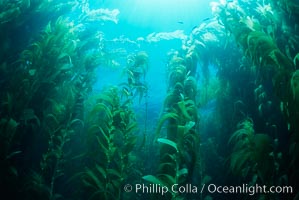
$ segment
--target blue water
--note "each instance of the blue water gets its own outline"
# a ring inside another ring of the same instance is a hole
[[[211,10],[209,8],[209,1],[201,0],[154,0],[150,1],[144,0],[128,0],[121,3],[117,0],[104,0],[102,5],[99,1],[98,5],[102,8],[117,9],[120,11],[118,24],[111,26],[103,26],[104,30],[107,29],[107,33],[109,33],[108,38],[117,37],[120,35],[124,35],[133,40],[139,37],[144,37],[153,32],[171,32],[179,29],[184,30],[187,34],[191,32],[192,28],[200,23],[204,19],[211,16]],[[94,5],[95,9],[98,6]]]
[[[207,9],[209,6],[209,1],[197,0],[165,0],[161,1],[129,0],[121,3],[117,0],[107,1],[95,1],[90,7],[95,9],[102,8],[111,10],[116,9],[119,11],[118,22],[106,21],[99,23],[100,29],[104,34],[106,40],[122,39],[123,43],[107,45],[107,49],[114,49],[120,47],[125,49],[128,54],[140,51],[145,51],[149,56],[149,70],[146,76],[146,81],[148,85],[148,108],[151,112],[148,119],[153,120],[150,124],[155,124],[163,108],[163,103],[167,90],[167,73],[166,69],[167,59],[167,53],[171,49],[175,50],[180,49],[184,41],[180,38],[166,39],[162,39],[156,42],[138,41],[139,38],[146,38],[151,34],[155,33],[181,31],[187,37],[195,26],[199,25],[204,19],[211,17],[211,10]],[[115,85],[126,81],[122,73],[123,68],[126,66],[124,59],[115,59],[122,64],[120,68],[113,69],[103,66],[97,70],[97,81],[94,86],[94,91],[100,91],[103,87]],[[141,104],[134,105],[137,110],[144,109],[144,102]]]

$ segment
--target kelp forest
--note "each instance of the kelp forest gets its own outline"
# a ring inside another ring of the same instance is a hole
[[[279,200],[284,199],[299,200],[299,22],[299,3],[295,0],[239,0],[210,2],[210,9],[213,15],[210,19],[199,22],[181,42],[180,48],[174,49],[170,46],[164,56],[166,60],[162,66],[153,66],[154,57],[142,45],[153,45],[149,41],[109,40],[96,23],[101,20],[116,21],[117,9],[108,15],[108,10],[101,7],[101,1],[81,0],[64,1],[58,0],[1,0],[0,5],[0,86],[0,177],[1,199],[44,200],[65,200],[156,199],[187,200],[238,199]],[[159,87],[159,83],[153,83],[148,71],[155,67],[163,72],[165,85],[161,107],[157,107],[158,119],[152,119],[150,114],[153,101],[149,94],[151,87]],[[95,83],[110,75],[97,72],[109,68],[121,74],[122,82],[96,89]],[[267,187],[276,186],[274,191],[254,190],[258,185]],[[121,48],[112,47],[116,42]],[[238,192],[237,186],[243,187]]]

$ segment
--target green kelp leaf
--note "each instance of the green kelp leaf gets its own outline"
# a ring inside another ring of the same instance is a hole
[[[299,60],[299,53],[297,53],[293,60],[294,65],[296,66],[297,64],[297,60]]]
[[[247,119],[242,122],[238,124],[238,128],[231,136],[228,142],[228,144],[231,144],[233,142],[244,141],[245,138],[250,139],[254,136],[255,133],[251,119]]]
[[[177,173],[177,175],[178,177],[187,175],[188,173],[188,169],[187,168],[184,168],[180,169]]]
[[[63,197],[63,195],[61,194],[55,193],[52,198],[55,200],[58,199],[62,199]]]
[[[99,190],[103,190],[105,189],[104,184],[99,178],[96,173],[91,170],[92,169],[87,169],[86,174],[87,175],[86,179],[83,179],[83,183],[87,186],[93,188],[97,188]],[[97,165],[96,167],[98,172],[106,179],[106,174],[105,170],[101,167]]]
[[[19,124],[20,123],[17,123],[14,119],[10,118],[9,120],[2,118],[0,121],[0,136],[6,140],[7,140],[8,143],[10,143],[14,136],[17,128]]]
[[[2,12],[0,14],[0,23],[1,25],[11,21],[18,17],[21,13],[21,11],[20,7],[16,6],[11,8],[10,8],[6,10],[2,10]],[[3,5],[4,5],[3,1],[1,1],[1,8],[2,6]],[[2,7],[1,9],[3,9]]]
[[[92,110],[89,115],[89,118],[94,118],[100,114],[101,118],[108,117],[108,119],[112,119],[113,117],[112,113],[109,107],[103,103],[97,103]],[[90,119],[89,121],[91,121]]]
[[[19,174],[16,168],[12,166],[10,167],[9,168],[9,172],[10,176],[13,175],[14,175],[16,178]]]
[[[52,177],[56,179],[60,177],[65,175],[66,174],[62,171],[64,170],[58,169],[55,171],[55,175]]]
[[[51,33],[52,31],[52,27],[50,21],[46,26],[44,32],[47,33]]]
[[[111,184],[114,186],[114,190],[111,191],[115,191],[121,188],[121,184],[122,182],[118,179],[114,180],[111,180]],[[116,196],[114,199],[118,199]],[[116,195],[115,193],[114,195]]]
[[[157,141],[161,143],[166,144],[172,147],[178,152],[179,152],[178,148],[176,143],[168,139],[164,138],[158,138]]]
[[[178,120],[179,116],[175,113],[174,112],[170,112],[165,114],[164,114],[159,121],[156,133],[156,137],[158,137],[162,128],[162,127],[165,122],[166,121],[170,119]]]
[[[95,125],[91,125],[90,128],[89,126],[87,131],[88,135],[93,136],[98,134],[101,130],[97,124],[93,124]]]
[[[65,72],[70,70],[75,67],[74,66],[74,65],[70,63],[65,63],[67,64],[62,64],[59,70],[61,71],[59,72]]]
[[[126,143],[123,149],[123,153],[126,154],[130,153],[133,149],[137,141],[137,137],[136,136],[132,136],[134,137],[129,138]]]
[[[57,59],[61,59],[65,58],[69,59],[70,55],[67,53],[64,52],[60,53]]]
[[[6,159],[6,160],[11,158],[14,157],[14,156],[19,154],[23,152],[21,151],[15,151],[13,152],[12,152],[8,155],[7,155],[5,159]]]
[[[88,153],[85,152],[81,153],[70,158],[70,160],[75,160],[84,158],[87,154]]]
[[[122,177],[121,173],[117,171],[114,169],[108,169],[107,172],[109,175],[113,175],[117,177],[118,178],[122,178]]]
[[[70,126],[72,126],[78,124],[82,126],[83,129],[84,125],[84,121],[80,119],[74,119],[70,122]]]
[[[187,121],[184,127],[184,134],[188,133],[195,125],[195,122],[193,121],[189,121],[188,123]]]
[[[183,99],[182,101],[178,102],[178,107],[179,107],[181,112],[184,116],[185,117],[189,120],[190,120],[191,122],[192,118],[189,114],[187,110],[186,103]]]
[[[230,166],[231,170],[235,173],[240,174],[241,171],[246,163],[251,161],[253,157],[253,152],[246,149],[245,150],[241,150],[233,153],[231,156],[231,161]]]
[[[158,184],[159,186],[159,184],[163,186],[164,185],[165,185],[160,179],[152,175],[148,175],[144,176],[141,178],[149,182],[154,184]]]
[[[110,106],[115,106],[114,103],[115,103],[113,97],[113,95],[105,94],[106,93],[102,94],[99,94],[97,97],[96,95],[97,103],[104,103]]]
[[[168,168],[173,169],[175,166],[176,165],[172,162],[161,162],[163,163],[159,164],[158,170],[161,171],[166,168]]]
[[[35,115],[35,113],[33,109],[24,109],[22,114],[21,116],[21,120],[24,120],[27,125],[27,122],[32,121],[34,120],[38,126],[40,126],[40,122],[39,118]]]
[[[178,125],[177,128],[177,140],[179,141],[183,140],[184,136],[185,138],[185,133],[189,133],[187,132],[186,131],[186,127],[183,125]]]
[[[136,131],[136,129],[138,125],[136,122],[133,122],[129,124],[126,128],[126,134],[131,134],[135,129]]]
[[[59,128],[60,124],[60,123],[56,117],[56,116],[52,114],[47,114],[49,115],[46,115],[45,119],[46,125],[50,130],[51,131],[53,132]]]
[[[103,128],[99,126],[100,127],[98,127],[104,137],[108,144],[109,142],[110,144],[111,136],[109,130],[107,134],[104,130],[105,129],[101,129]]]
[[[97,136],[96,139],[97,137],[97,141],[100,146],[104,151],[105,154],[107,155],[109,151],[109,145],[109,141],[105,141],[108,142],[108,144],[104,145],[106,144],[103,144],[103,143],[100,138],[100,137]]]
[[[240,130],[236,130],[231,136],[228,141],[228,144],[232,144],[233,142],[235,143],[244,137],[247,137],[249,133],[249,132],[244,129],[238,129]]]
[[[107,174],[104,168],[98,165],[96,165],[96,169],[98,173],[99,172],[103,177],[105,180],[107,178]]]
[[[14,133],[15,132],[17,127],[19,124],[20,123],[17,123],[14,119],[10,118],[7,125],[6,126],[6,132],[12,134],[10,133]]]
[[[208,175],[205,175],[202,180],[202,184],[206,184],[210,182],[212,179],[212,177]]]
[[[7,93],[6,98],[6,100],[2,100],[2,106],[5,106],[9,114],[10,113],[12,112],[13,104],[13,98],[11,94],[9,93]]]
[[[35,69],[30,69],[28,72],[30,76],[34,76],[35,75],[37,70]]]
[[[293,100],[297,101],[298,99],[298,90],[297,83],[299,80],[299,70],[295,70],[297,71],[293,72],[291,79],[290,84],[291,93],[293,97]]]
[[[171,176],[172,175],[166,174],[159,174],[160,179],[164,181],[163,182],[165,181],[165,183],[172,186],[176,183],[177,183],[176,178]]]

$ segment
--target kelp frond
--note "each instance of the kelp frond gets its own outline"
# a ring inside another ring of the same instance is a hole
[[[167,112],[169,113],[165,113],[160,119],[158,123],[158,125],[156,131],[156,138],[158,138],[160,134],[160,132],[165,122],[171,119],[174,120],[178,120],[179,118],[178,114],[177,114],[173,112]]]

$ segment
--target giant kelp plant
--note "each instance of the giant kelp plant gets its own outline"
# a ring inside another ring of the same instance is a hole
[[[196,105],[196,79],[194,78],[195,70],[191,71],[195,67],[191,64],[188,64],[188,58],[184,58],[176,54],[170,56],[169,65],[169,79],[168,92],[165,101],[162,115],[160,119],[156,133],[157,142],[161,144],[160,157],[160,162],[156,176],[148,175],[142,178],[154,184],[160,184],[169,187],[175,184],[180,185],[191,181],[197,166],[199,166],[199,156],[197,152],[198,148],[199,140],[196,130],[197,124],[199,122]],[[165,136],[161,137],[161,128],[167,121],[167,131]],[[170,197],[172,199],[180,198],[177,193],[172,193]]]
[[[294,88],[293,78],[296,68],[292,60],[296,60],[296,52],[297,50],[293,43],[298,43],[292,38],[297,36],[290,36],[289,33],[279,29],[278,23],[287,23],[284,21],[279,21],[275,15],[270,3],[266,4],[265,3],[257,5],[255,10],[256,18],[248,16],[247,13],[252,12],[243,9],[242,5],[235,2],[224,5],[218,5],[217,15],[219,20],[234,37],[237,42],[242,46],[245,55],[250,58],[257,74],[258,74],[257,81],[263,84],[267,84],[265,83],[271,80],[272,90],[276,95],[280,104],[281,109],[285,116],[285,119],[288,124],[289,133],[291,134],[290,141],[291,164],[289,173],[290,183],[296,184],[293,181],[297,179],[296,164],[298,157],[295,143],[297,143],[298,127],[297,129],[298,119],[298,107],[294,99],[295,92],[290,90],[290,88]],[[279,49],[279,40],[284,37],[289,39],[284,49]],[[259,106],[259,111],[262,112],[263,106],[261,103]],[[263,180],[262,173],[258,176]],[[291,15],[296,15],[296,13],[288,13]],[[273,127],[276,124],[269,125]],[[269,101],[268,105],[273,101]],[[276,104],[278,108],[278,101]]]
[[[65,166],[71,165],[72,161],[67,159],[77,154],[76,150],[72,150],[74,145],[81,145],[79,138],[84,126],[84,101],[91,88],[93,80],[93,74],[95,67],[105,60],[103,53],[95,46],[87,49],[88,41],[92,40],[100,45],[101,38],[95,33],[87,37],[79,30],[80,24],[74,24],[65,17],[60,16],[47,23],[40,34],[30,38],[31,42],[23,46],[23,50],[7,44],[6,49],[7,59],[0,57],[3,61],[1,67],[3,78],[1,82],[2,87],[1,96],[2,101],[1,108],[1,146],[1,171],[3,179],[1,179],[1,188],[15,199],[20,198],[22,194],[26,199],[55,199],[62,195],[58,182],[77,170],[65,171]],[[14,20],[18,20],[19,15],[26,14],[21,12],[17,15],[2,14],[1,22],[1,29],[7,31],[8,26],[12,32],[17,30],[33,19],[25,18],[17,24]],[[31,4],[30,8],[34,10],[34,14],[40,13],[41,9],[45,9],[49,6],[41,2],[39,5]],[[13,8],[19,10],[19,4],[23,5],[24,1],[19,1],[15,4],[7,4]],[[55,3],[55,10],[65,9],[66,4]],[[16,52],[20,59],[15,59]],[[12,191],[19,190],[19,194]],[[5,5],[3,1],[3,10]],[[32,37],[28,35],[23,37]]]
[[[96,99],[96,103],[88,114],[87,119],[87,146],[88,150],[86,154],[90,168],[87,168],[85,173],[82,173],[81,177],[88,192],[86,195],[90,199],[123,199],[123,192],[122,187],[124,183],[132,181],[130,177],[142,173],[136,169],[137,161],[132,153],[133,148],[136,143],[137,137],[133,134],[137,126],[134,114],[131,107],[131,100],[126,98],[121,99],[117,88],[109,88],[105,91]]]
[[[0,2],[0,100],[0,181],[1,195],[14,199],[194,199],[275,199],[298,199],[299,159],[299,96],[298,3],[294,0],[225,1],[211,2],[213,17],[203,21],[185,38],[181,49],[169,51],[165,67],[167,90],[159,118],[155,125],[148,123],[150,80],[148,74],[153,56],[141,48],[145,44],[137,40],[134,44],[138,44],[133,52],[109,45],[117,40],[107,41],[97,22],[109,21],[117,24],[119,10],[113,10],[109,16],[109,9],[95,9],[91,6],[101,4],[86,0],[68,1],[58,1],[17,0]],[[281,192],[272,194],[258,193],[254,195],[210,193],[206,191],[188,192],[176,192],[179,186],[195,185],[199,188],[210,183],[218,185],[242,185],[292,186],[292,190],[285,194]],[[94,90],[94,82],[107,74],[96,74],[96,69],[109,67],[121,72],[123,80],[118,84]],[[177,183],[175,190],[163,195],[157,191],[145,194],[134,190],[134,184],[141,184],[145,187],[157,186],[170,188]],[[132,192],[124,190],[125,185],[130,183]],[[140,106],[145,114],[139,119]],[[121,40],[123,46],[127,40]]]

